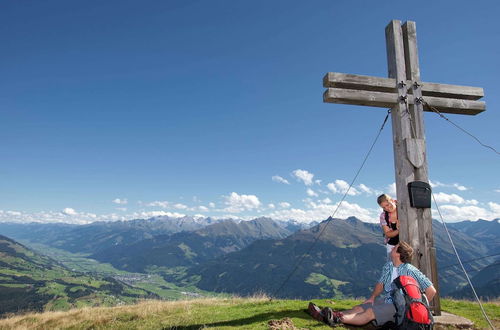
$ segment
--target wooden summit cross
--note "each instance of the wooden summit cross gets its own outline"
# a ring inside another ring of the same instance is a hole
[[[387,108],[391,109],[396,186],[398,205],[398,216],[400,220],[400,238],[410,243],[416,252],[412,263],[431,279],[438,292],[432,303],[432,307],[435,315],[440,315],[440,305],[436,261],[436,254],[432,232],[432,218],[430,208],[414,208],[410,206],[409,194],[407,186],[409,182],[416,181],[428,182],[428,176],[423,119],[423,111],[437,110],[444,113],[475,115],[485,110],[485,103],[477,100],[484,96],[483,88],[421,82],[418,57],[415,22],[409,21],[402,25],[399,20],[392,20],[385,29],[389,78],[384,78],[337,73],[327,73],[322,82],[327,89],[324,94],[324,102],[360,105]]]

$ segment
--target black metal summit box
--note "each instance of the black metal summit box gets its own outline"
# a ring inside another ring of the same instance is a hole
[[[431,208],[431,189],[430,185],[426,182],[419,181],[416,181],[408,183],[408,187],[410,203],[411,207],[420,208]]]

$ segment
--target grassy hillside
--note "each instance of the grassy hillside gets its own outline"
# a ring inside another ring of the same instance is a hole
[[[305,313],[308,301],[292,300],[270,300],[264,297],[256,298],[212,298],[173,302],[157,301],[145,301],[135,305],[112,307],[100,307],[76,309],[65,312],[47,312],[39,314],[28,314],[0,320],[0,329],[103,329],[198,329],[202,328],[223,329],[270,329],[269,322],[274,320],[280,322],[285,322],[294,326],[284,329],[309,329],[326,330],[331,328],[312,319]],[[459,302],[447,300],[442,300],[443,310],[464,316],[474,321],[477,329],[487,328],[487,323],[483,320],[477,305],[470,302]],[[328,305],[336,309],[346,309],[359,302],[352,300],[339,301],[323,300],[313,300],[319,305],[324,306]],[[494,321],[496,326],[500,326],[500,303],[486,303],[485,307],[488,314]],[[342,326],[335,329],[344,329]]]
[[[52,259],[36,253],[22,245],[6,237],[0,236],[0,314],[31,310],[66,310],[74,307],[89,306],[108,306],[136,302],[139,298],[158,297],[149,291],[127,285],[112,278],[99,276],[89,276],[69,270]]]
[[[82,275],[112,278],[136,288],[143,289],[158,295],[160,298],[168,300],[176,300],[197,297],[221,296],[221,294],[217,294],[201,290],[189,284],[179,286],[167,281],[160,275],[167,272],[160,268],[151,268],[149,274],[139,273],[134,273],[116,269],[112,265],[99,262],[88,257],[88,254],[82,253],[72,253],[61,249],[53,248],[43,244],[31,243],[22,241],[21,243],[26,244],[30,248],[43,254],[59,262],[67,268]],[[182,274],[182,269],[177,269],[177,272]]]

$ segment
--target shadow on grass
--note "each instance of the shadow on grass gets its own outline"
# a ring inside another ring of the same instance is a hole
[[[278,312],[273,312],[258,314],[250,317],[209,323],[197,324],[187,326],[181,325],[165,327],[163,330],[195,330],[202,329],[206,327],[216,327],[229,326],[236,327],[262,323],[267,324],[271,320],[279,320],[287,317],[290,318],[300,318],[310,320],[314,322],[318,322],[318,326],[324,326],[326,325],[315,320],[308,314],[306,309],[296,309],[292,310],[286,310]],[[375,329],[377,328],[368,323],[367,325],[359,327],[353,326],[341,325],[345,328],[350,329]]]
[[[292,318],[296,318],[311,319],[311,317],[307,314],[305,309],[297,309],[293,310],[286,310],[278,312],[272,312],[259,314],[249,317],[231,320],[208,323],[201,324],[197,324],[186,326],[182,325],[166,327],[164,330],[168,329],[189,330],[193,330],[202,328],[207,327],[214,327],[231,326],[235,327],[249,325],[254,324],[263,323],[267,324],[268,321],[275,319],[281,319],[287,317]]]

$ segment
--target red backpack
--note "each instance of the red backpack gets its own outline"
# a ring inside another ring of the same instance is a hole
[[[433,329],[434,320],[429,308],[429,305],[426,297],[420,288],[416,280],[410,276],[401,275],[394,280],[392,286],[391,296],[396,309],[395,320],[398,329]]]

